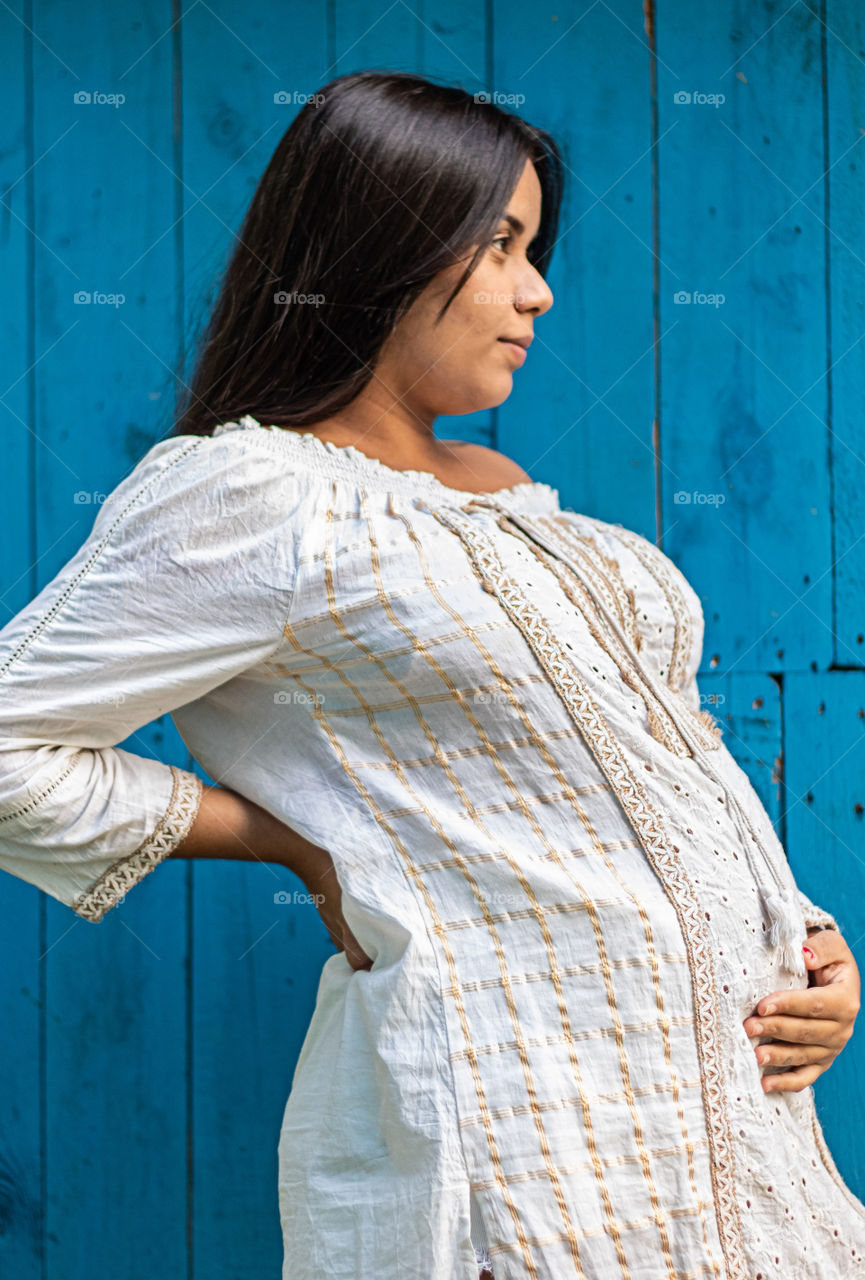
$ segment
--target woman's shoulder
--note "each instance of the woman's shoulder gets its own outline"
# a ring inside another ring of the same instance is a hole
[[[306,469],[292,465],[290,459],[252,447],[248,438],[236,433],[221,433],[210,436],[170,435],[155,442],[108,495],[99,512],[96,523],[102,525],[121,516],[158,509],[166,515],[175,510],[189,522],[246,508],[254,525],[276,518],[284,520],[294,508],[302,505],[314,486],[314,479]]]
[[[467,469],[472,479],[472,486],[491,492],[510,487],[523,483],[532,483],[532,477],[518,464],[506,455],[490,447],[477,443],[454,440],[443,440],[441,443],[454,450],[456,460]]]

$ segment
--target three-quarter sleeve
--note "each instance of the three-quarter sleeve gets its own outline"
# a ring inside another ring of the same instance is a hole
[[[233,434],[216,437],[178,436],[157,443],[102,504],[86,542],[39,594],[0,630],[0,868],[38,887],[94,923],[178,845],[194,822],[203,789],[198,775],[116,746],[145,724],[196,699],[268,657],[281,641],[294,586],[298,516],[304,500],[304,485],[274,453],[247,447]]]

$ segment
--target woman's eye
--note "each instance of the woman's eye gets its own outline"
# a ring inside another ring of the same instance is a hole
[[[513,237],[508,233],[502,233],[491,241],[492,244],[495,245],[500,241],[505,241],[506,243],[510,243]]]

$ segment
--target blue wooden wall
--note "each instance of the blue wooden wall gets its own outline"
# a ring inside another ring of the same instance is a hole
[[[803,889],[834,912],[861,964],[865,964],[863,731],[865,727],[865,442],[862,429],[865,244],[860,172],[865,131],[865,20],[857,0],[691,3],[482,0],[333,0],[312,4],[42,3],[9,0],[0,11],[5,101],[0,123],[0,321],[3,535],[0,557],[0,623],[20,609],[80,545],[105,494],[170,427],[178,349],[205,317],[216,280],[259,175],[304,95],[340,73],[368,66],[417,70],[510,96],[528,119],[554,131],[563,143],[571,183],[550,283],[557,298],[508,402],[495,411],[441,422],[442,434],[490,442],[560,490],[563,503],[655,537],[699,590],[708,622],[701,685],[725,720],[727,744],[761,790]],[[281,1274],[276,1151],[282,1110],[330,941],[313,907],[275,906],[274,889],[300,886],[272,865],[166,862],[96,927],[8,875],[0,885],[0,1274],[22,1280],[261,1280]],[[841,1173],[863,1196],[863,1031],[814,1090]],[[122,745],[188,766],[170,719],[144,728]],[[125,295],[117,306],[75,303],[80,291]]]

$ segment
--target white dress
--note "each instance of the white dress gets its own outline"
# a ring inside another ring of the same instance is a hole
[[[115,748],[138,727],[169,711],[191,753],[212,778],[248,796],[333,855],[347,922],[374,965],[355,972],[341,952],[326,961],[278,1138],[284,1280],[476,1280],[483,1229],[496,1280],[776,1279],[865,1277],[865,1208],[844,1183],[823,1140],[811,1089],[767,1095],[743,1020],[769,990],[807,985],[799,949],[808,922],[836,928],[834,919],[799,894],[769,817],[696,693],[704,624],[699,599],[672,562],[642,536],[560,507],[557,490],[538,482],[477,496],[300,432],[265,428],[248,416],[208,437],[173,437],[156,444],[106,500],[82,549],[0,633],[0,865],[95,922],[178,844],[194,819],[202,785],[195,774]]]

